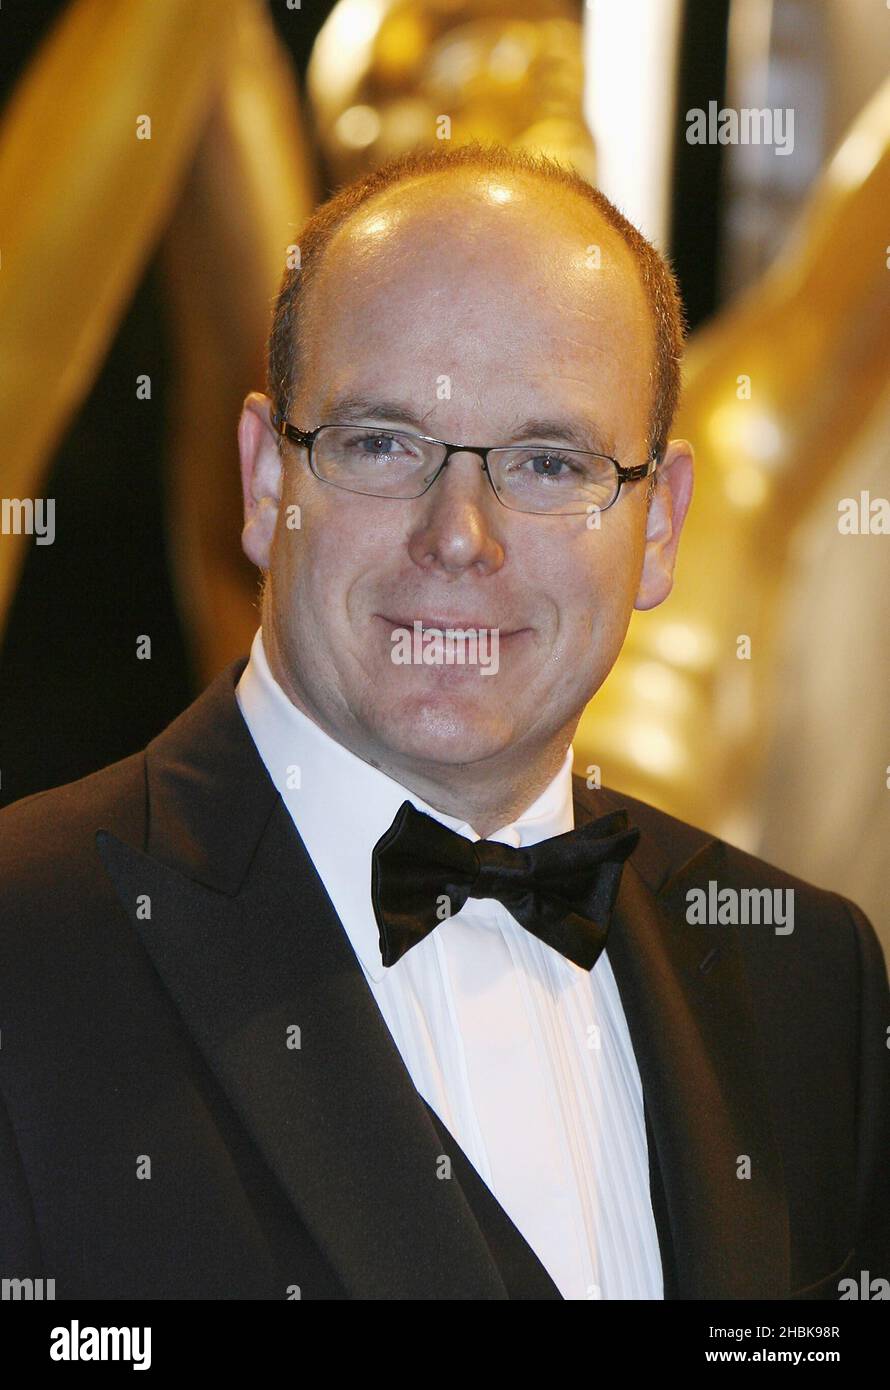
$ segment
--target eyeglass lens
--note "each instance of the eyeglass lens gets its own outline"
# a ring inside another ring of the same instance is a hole
[[[423,493],[445,457],[444,447],[411,434],[361,426],[329,425],[318,431],[313,448],[313,465],[319,476],[336,485],[369,495],[410,498]],[[583,512],[589,507],[604,509],[615,499],[619,480],[612,460],[596,454],[533,444],[492,449],[488,456],[490,476],[501,501],[517,509],[547,512]]]

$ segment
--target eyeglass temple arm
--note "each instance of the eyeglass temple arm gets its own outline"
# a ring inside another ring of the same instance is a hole
[[[289,423],[277,411],[272,413],[271,420],[273,426],[278,434],[294,443],[308,447],[314,438],[314,434],[304,432]]]
[[[656,450],[645,463],[636,466],[626,467],[616,464],[621,482],[638,480],[648,477],[655,471],[660,459],[660,454]]]

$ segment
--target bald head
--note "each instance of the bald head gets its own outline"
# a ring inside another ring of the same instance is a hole
[[[332,236],[304,305],[305,347],[296,391],[327,367],[314,349],[333,330],[348,338],[363,307],[363,337],[352,340],[354,349],[374,355],[398,342],[413,357],[422,352],[428,362],[430,398],[446,376],[453,389],[476,391],[488,371],[519,377],[585,373],[578,356],[583,346],[599,358],[612,357],[623,369],[624,388],[634,396],[642,425],[637,448],[645,454],[655,366],[654,331],[638,266],[624,240],[599,214],[570,191],[557,188],[550,198],[543,199],[540,181],[526,175],[503,176],[465,168],[454,173],[421,176],[384,191],[354,212]],[[560,322],[555,333],[542,325],[555,308]]]
[[[538,415],[563,420],[579,431],[579,444],[636,465],[647,456],[655,351],[651,316],[638,266],[623,238],[592,208],[567,189],[543,199],[539,178],[465,169],[452,173],[419,176],[382,191],[353,212],[330,237],[302,305],[301,364],[296,376],[292,410],[305,428],[334,418],[361,361],[366,383],[378,400],[404,395],[407,383],[424,413],[390,423],[415,423],[425,431],[443,395],[452,400],[468,431],[474,421],[486,421],[482,443],[508,443],[513,426],[529,415],[524,403],[538,397]]]
[[[508,301],[516,299],[520,286],[509,283],[509,275],[523,272],[526,293],[578,297],[577,313],[596,312],[595,299],[618,310],[616,281],[624,281],[624,313],[636,318],[642,304],[648,317],[648,339],[633,377],[642,375],[648,396],[645,454],[664,449],[679,393],[679,366],[684,334],[683,313],[674,277],[664,259],[601,193],[575,173],[540,155],[472,144],[449,150],[406,155],[341,190],[311,217],[300,238],[300,266],[287,273],[277,303],[270,344],[269,393],[281,413],[292,420],[295,394],[311,365],[319,327],[332,309],[332,293],[357,294],[362,275],[384,276],[384,259],[409,254],[414,240],[415,261],[428,257],[430,303],[445,300],[456,291],[455,278],[442,276],[446,266],[465,268],[469,287],[474,265],[479,273],[487,238],[497,239],[481,273],[501,278]],[[525,298],[512,306],[512,315],[528,307]]]

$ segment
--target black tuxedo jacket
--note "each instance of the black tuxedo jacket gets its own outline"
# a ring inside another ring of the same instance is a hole
[[[323,885],[253,745],[233,696],[244,661],[235,662],[146,750],[81,781],[28,798],[0,813],[0,1276],[55,1279],[56,1298],[217,1299],[559,1299],[545,1269],[409,1078]],[[618,984],[643,1085],[651,1190],[668,1298],[836,1298],[841,1277],[890,1276],[888,1201],[888,987],[881,950],[870,924],[852,903],[793,878],[647,805],[575,780],[575,823],[624,805],[643,836],[625,867],[606,949]],[[713,879],[721,886],[795,889],[795,929],[789,936],[763,926],[699,926],[686,921],[686,892]]]

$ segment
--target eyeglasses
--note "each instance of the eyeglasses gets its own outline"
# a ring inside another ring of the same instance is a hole
[[[275,412],[271,421],[279,434],[308,451],[310,469],[319,480],[353,493],[406,500],[419,497],[431,487],[454,453],[477,453],[495,495],[505,507],[522,512],[567,515],[605,511],[614,504],[624,483],[646,478],[655,471],[659,456],[654,452],[644,464],[625,468],[612,457],[596,453],[534,444],[487,448],[451,443],[412,433],[366,424],[326,424],[306,433]]]

